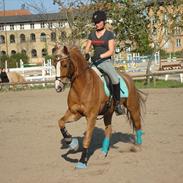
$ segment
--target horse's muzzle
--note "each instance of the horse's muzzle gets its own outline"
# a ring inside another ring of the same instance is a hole
[[[64,83],[60,82],[62,81],[56,80],[55,83],[55,88],[56,92],[60,92],[64,91]]]

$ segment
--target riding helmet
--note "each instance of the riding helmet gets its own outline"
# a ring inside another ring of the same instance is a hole
[[[95,24],[101,22],[99,21],[104,21],[105,22],[107,18],[106,15],[106,13],[104,11],[100,10],[96,11],[95,11],[92,17],[92,20]]]

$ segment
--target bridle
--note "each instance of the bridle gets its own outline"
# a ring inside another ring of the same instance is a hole
[[[62,63],[61,62],[67,59],[68,63],[67,62],[67,67],[68,73],[65,75],[61,75],[61,74],[60,72],[60,76],[56,76],[55,79],[56,80],[57,80],[63,83],[63,84],[67,84],[65,83],[60,79],[64,78],[68,78],[70,81],[72,78],[72,73],[68,71],[71,71],[71,63],[72,65],[71,61],[70,56],[68,56],[61,58],[62,56],[57,55],[56,58],[56,71],[57,69],[57,64],[60,63],[60,67]]]
[[[57,55],[56,58],[56,64],[58,64],[59,61],[61,65],[61,62],[67,59],[68,63],[67,64],[67,69],[68,71],[66,75],[62,75],[58,76],[55,77],[55,80],[57,80],[61,82],[63,83],[61,84],[66,84],[68,83],[64,83],[61,79],[63,78],[67,78],[69,79],[71,83],[77,78],[86,70],[90,68],[88,64],[87,67],[84,68],[83,72],[78,73],[77,75],[73,75],[72,68],[73,67],[72,62],[70,55],[69,55],[65,57],[61,58],[61,56]],[[55,66],[57,67],[57,65]]]

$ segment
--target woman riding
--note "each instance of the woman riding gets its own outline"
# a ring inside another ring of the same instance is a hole
[[[94,22],[96,30],[90,33],[88,39],[85,50],[86,58],[89,57],[89,52],[92,45],[94,49],[94,54],[91,61],[95,62],[95,65],[100,68],[109,75],[110,78],[112,82],[113,88],[113,92],[115,104],[115,112],[119,115],[124,114],[125,112],[124,106],[121,106],[120,101],[120,85],[119,78],[118,74],[112,64],[111,56],[114,54],[115,48],[115,43],[114,36],[113,32],[110,31],[105,28],[105,24],[106,18],[107,20],[106,14],[104,11],[98,10],[100,11],[96,11],[93,15],[92,20]]]

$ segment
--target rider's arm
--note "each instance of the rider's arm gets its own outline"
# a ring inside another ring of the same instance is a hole
[[[88,40],[86,44],[85,50],[85,54],[88,54],[90,50],[92,41],[90,40]]]
[[[85,58],[88,62],[90,58],[90,57],[89,53],[91,45],[91,40],[88,40],[85,48]]]
[[[109,47],[108,51],[100,55],[101,60],[102,58],[106,58],[112,56],[114,53],[115,47],[115,43],[114,39],[112,39],[108,41],[108,47]]]

